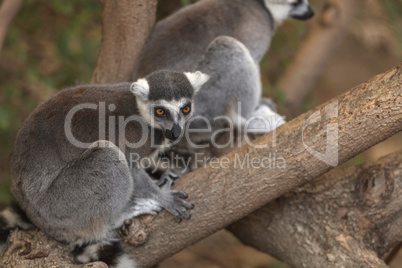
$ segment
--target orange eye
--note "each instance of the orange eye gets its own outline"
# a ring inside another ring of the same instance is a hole
[[[158,107],[155,111],[156,115],[161,116],[162,116],[166,113],[165,112],[163,109],[159,108]]]
[[[182,112],[186,114],[190,112],[190,106],[189,105],[185,107],[182,109]]]

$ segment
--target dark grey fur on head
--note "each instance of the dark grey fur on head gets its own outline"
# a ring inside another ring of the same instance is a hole
[[[163,99],[169,101],[173,99],[178,100],[182,98],[192,98],[194,94],[194,90],[188,79],[182,72],[178,72],[163,70],[152,73],[145,77],[148,83],[150,88],[149,92],[148,99],[152,101]]]

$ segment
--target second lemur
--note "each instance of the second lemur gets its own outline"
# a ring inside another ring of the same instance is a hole
[[[195,70],[199,60],[213,40],[220,36],[229,36],[244,44],[254,61],[258,64],[270,46],[271,41],[275,28],[289,18],[303,20],[311,18],[314,14],[307,0],[202,0],[181,9],[157,23],[143,49],[139,69],[135,71],[134,77],[141,77],[147,74],[160,69],[169,69],[179,71]]]

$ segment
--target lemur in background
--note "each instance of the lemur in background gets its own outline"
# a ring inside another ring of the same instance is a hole
[[[243,125],[246,120],[255,115],[268,119],[264,123],[259,119],[254,120],[251,128],[260,129],[262,134],[268,132],[284,123],[284,119],[276,113],[275,109],[269,99],[261,99],[261,84],[258,64],[269,47],[275,28],[288,18],[305,19],[311,18],[315,14],[310,7],[307,0],[202,0],[180,10],[159,22],[151,34],[144,47],[137,75],[141,76],[159,69],[170,69],[178,71],[201,69],[212,77],[195,98],[195,116],[208,115],[208,119],[226,115],[233,118],[240,114],[242,118],[236,125]],[[233,109],[241,101],[241,112]],[[204,135],[199,135],[198,139],[202,139]],[[268,120],[270,126],[266,126]]]
[[[184,126],[193,113],[193,97],[209,77],[201,72],[183,73],[168,71],[157,71],[133,83],[123,83],[111,85],[83,85],[63,90],[35,109],[26,120],[17,137],[12,158],[12,192],[22,210],[26,213],[27,219],[18,214],[18,209],[8,208],[0,214],[0,219],[2,234],[16,227],[27,229],[33,226],[27,220],[58,241],[69,244],[76,261],[82,263],[100,260],[105,262],[112,267],[135,267],[135,261],[124,254],[116,235],[116,230],[125,220],[144,214],[156,214],[164,207],[179,221],[183,218],[190,219],[187,209],[192,209],[193,205],[183,200],[188,197],[184,192],[170,190],[172,181],[162,177],[165,182],[160,188],[151,179],[139,161],[133,162],[131,155],[135,154],[135,160],[155,157],[172,140],[178,139],[182,134]]]
[[[204,73],[212,73],[212,78],[195,97],[195,114],[202,117],[197,117],[193,118],[190,124],[190,129],[205,129],[208,127],[206,123],[208,121],[211,127],[211,132],[197,132],[193,135],[189,134],[191,141],[197,142],[201,142],[209,139],[210,134],[219,130],[227,126],[228,120],[238,129],[244,129],[248,119],[254,116],[264,115],[265,111],[261,111],[262,108],[258,106],[262,92],[260,82],[260,73],[247,48],[240,42],[233,38],[226,36],[222,36],[217,38],[209,45],[196,68]],[[249,133],[269,132],[286,121],[275,113],[271,115],[277,116],[275,122],[266,122],[272,124],[266,126],[256,118],[249,122],[247,129]],[[220,116],[225,116],[225,118],[218,119]],[[240,79],[235,75],[242,75]]]
[[[312,17],[314,13],[307,0],[202,0],[183,8],[157,23],[142,51],[142,59],[133,77],[141,77],[159,69],[169,69],[179,71],[195,70],[201,57],[206,49],[215,38],[221,36],[229,36],[235,38],[246,46],[255,62],[259,63],[269,47],[275,28],[286,19],[291,18],[304,20]]]

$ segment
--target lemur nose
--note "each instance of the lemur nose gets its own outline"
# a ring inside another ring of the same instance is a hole
[[[175,124],[174,124],[172,128],[173,129],[167,129],[165,133],[166,137],[171,140],[175,140],[180,137],[182,130],[182,129],[179,125]]]
[[[175,139],[179,138],[182,130],[180,126],[176,124],[174,124],[172,130],[171,129],[172,135],[172,137]]]

